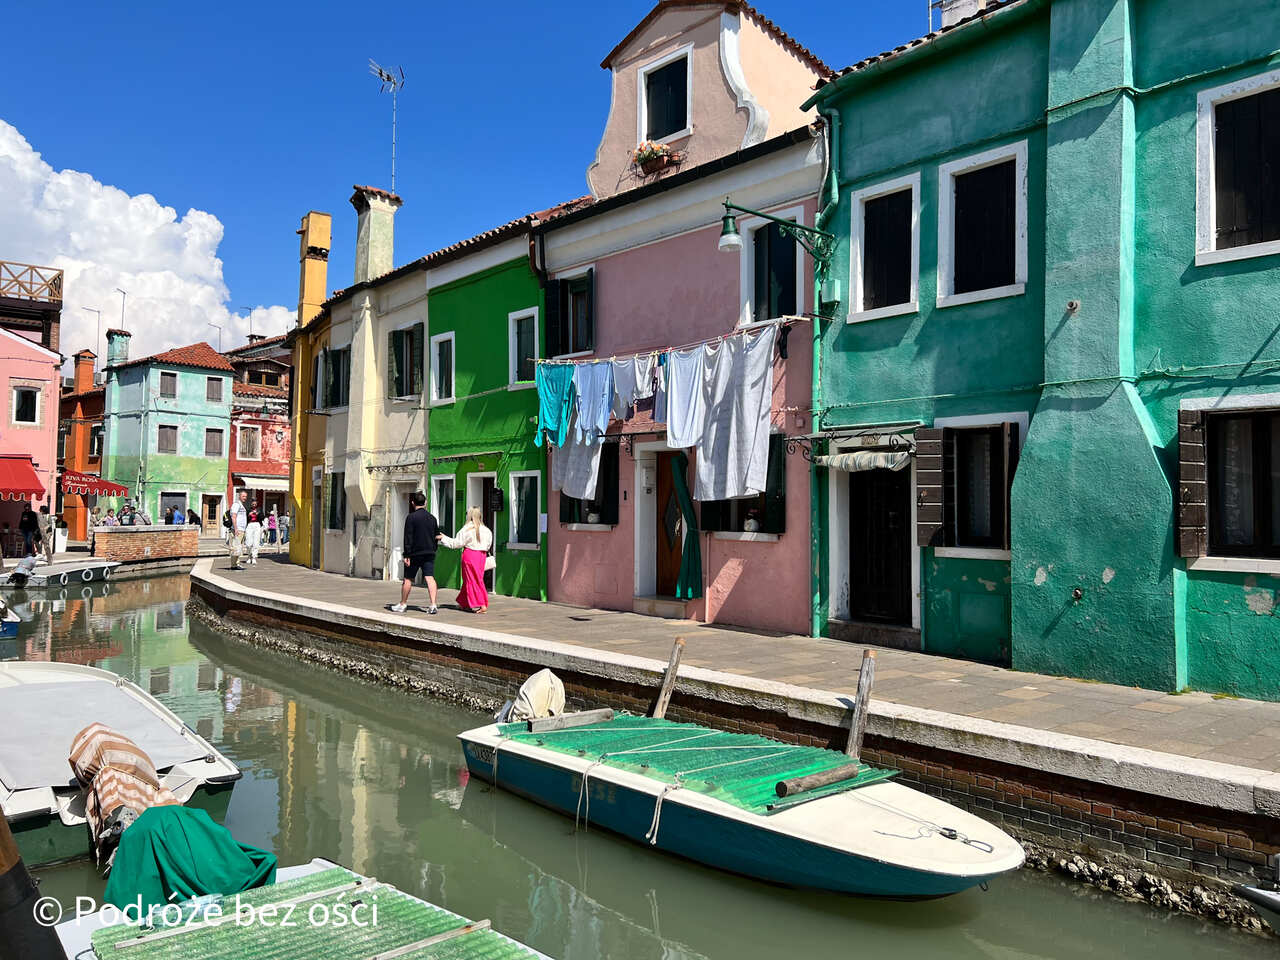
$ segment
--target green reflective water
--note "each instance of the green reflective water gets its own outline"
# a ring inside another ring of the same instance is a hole
[[[472,918],[490,918],[496,928],[560,960],[598,958],[790,958],[845,955],[890,958],[1180,958],[1256,957],[1275,951],[1276,942],[1126,903],[1033,872],[1021,872],[981,890],[925,904],[881,902],[797,892],[718,873],[598,832],[574,833],[572,821],[468,779],[454,735],[485,718],[455,707],[390,691],[240,645],[185,617],[186,577],[122,583],[23,608],[30,620],[0,656],[99,664],[134,679],[216,744],[245,771],[229,806],[227,825],[240,840],[276,851],[284,865],[324,856]],[[71,905],[77,895],[98,896],[104,886],[86,863],[44,871],[42,889]]]

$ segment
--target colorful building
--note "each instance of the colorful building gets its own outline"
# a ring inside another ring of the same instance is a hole
[[[96,355],[88,348],[74,354],[72,383],[69,388],[64,388],[60,397],[59,454],[59,470],[64,479],[60,487],[63,491],[59,511],[68,526],[69,540],[87,541],[91,512],[97,501],[97,493],[66,489],[68,473],[79,483],[85,478],[101,478],[101,460],[104,441],[103,415],[106,386],[95,383]]]
[[[115,329],[107,331],[108,349],[104,416],[105,442],[102,473],[105,478],[128,488],[129,496],[156,523],[162,523],[167,507],[197,511],[206,530],[217,530],[226,506],[233,366],[207,343],[196,343],[132,361],[128,358],[130,333]],[[121,506],[117,496],[109,506]]]
[[[1275,623],[1280,576],[1280,413],[1274,333],[1280,294],[1279,146],[1267,132],[1280,122],[1273,7],[1257,0],[1236,4],[1227,19],[1214,7],[1159,0],[1012,0],[981,4],[952,5],[944,31],[848,67],[807,101],[829,119],[836,146],[824,221],[840,237],[832,272],[847,293],[839,317],[823,324],[815,395],[816,425],[830,450],[881,453],[880,469],[816,472],[827,503],[814,513],[824,562],[815,568],[815,626],[832,634],[887,638],[906,646],[1034,670],[1172,690],[1187,687],[1274,699],[1280,686]]]
[[[612,107],[597,155],[587,172],[596,202],[537,228],[547,274],[547,357],[580,361],[658,352],[726,337],[789,318],[773,366],[768,484],[757,497],[696,503],[693,518],[681,514],[679,473],[690,485],[700,452],[670,448],[665,424],[644,404],[626,421],[614,420],[603,448],[595,499],[583,502],[554,491],[549,498],[548,598],[559,602],[795,632],[809,629],[810,475],[797,438],[810,432],[810,314],[816,309],[812,260],[779,220],[812,228],[825,157],[814,114],[796,107],[815,82],[831,73],[821,61],[753,9],[741,3],[660,4],[604,59],[613,85]],[[751,211],[737,218],[741,249],[721,252],[719,242],[725,196]],[[681,562],[691,537],[701,561],[702,582],[677,599]],[[652,163],[653,143],[662,144],[660,165]]]
[[[284,335],[269,338],[251,335],[247,344],[224,353],[234,369],[228,496],[235,498],[242,489],[248,493],[248,499],[266,516],[274,508],[280,517],[288,513],[292,426],[289,409],[291,364],[291,350]]]

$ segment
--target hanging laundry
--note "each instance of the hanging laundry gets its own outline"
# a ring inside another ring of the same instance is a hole
[[[658,355],[654,378],[655,388],[652,418],[655,423],[666,424],[668,417],[668,401],[667,376],[669,357],[669,353],[664,352]]]
[[[687,448],[696,446],[700,441],[705,429],[707,413],[705,385],[709,355],[708,347],[701,345],[686,351],[671,351],[667,356],[666,401],[667,444],[673,448]]]
[[[541,447],[545,433],[553,445],[563,446],[569,427],[574,398],[574,366],[569,364],[555,364],[537,363],[535,377],[539,403],[539,421],[535,436],[535,445]]]
[[[603,443],[599,441],[589,443],[578,440],[578,432],[575,428],[569,432],[566,443],[552,453],[551,488],[568,496],[584,500],[592,500],[596,495],[597,481]]]
[[[575,436],[582,442],[596,444],[607,430],[612,406],[614,389],[613,364],[609,361],[596,361],[577,364],[574,368],[573,380],[578,400],[578,415],[575,428]]]
[[[652,397],[656,388],[656,379],[659,368],[657,354],[612,359],[614,383],[614,393],[613,416],[620,420],[626,419],[636,401]]]
[[[695,498],[701,501],[721,500],[764,493],[767,481],[771,407],[773,388],[773,360],[778,326],[770,324],[755,336],[735,336],[724,342],[705,363],[703,386],[703,431],[698,443],[695,470]]]

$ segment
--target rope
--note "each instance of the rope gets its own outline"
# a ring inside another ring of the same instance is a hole
[[[917,833],[914,837],[880,830],[874,831],[879,835],[888,836],[911,840],[927,838],[936,834],[948,839],[955,840],[987,853],[994,853],[993,845],[985,841],[973,839],[955,828],[945,827],[905,811],[879,802],[872,797],[862,796],[862,800],[878,806],[885,810],[912,821],[919,825]]]
[[[655,804],[654,813],[649,829],[644,836],[650,845],[656,845],[663,802],[668,794],[682,787],[677,775],[677,781],[672,784],[665,786],[659,795]]]
[[[580,787],[577,806],[575,810],[575,832],[579,827],[579,814],[583,809],[585,797],[585,816],[582,820],[583,830],[587,829],[589,822],[589,812],[590,796],[588,786],[588,779],[591,772],[595,767],[604,763],[606,754],[593,762],[583,771]]]

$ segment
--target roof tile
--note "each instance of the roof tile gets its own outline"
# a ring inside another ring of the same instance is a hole
[[[150,363],[155,364],[168,364],[226,371],[233,372],[233,367],[228,360],[205,341],[177,348],[150,356],[115,364],[117,368],[127,367]]]

